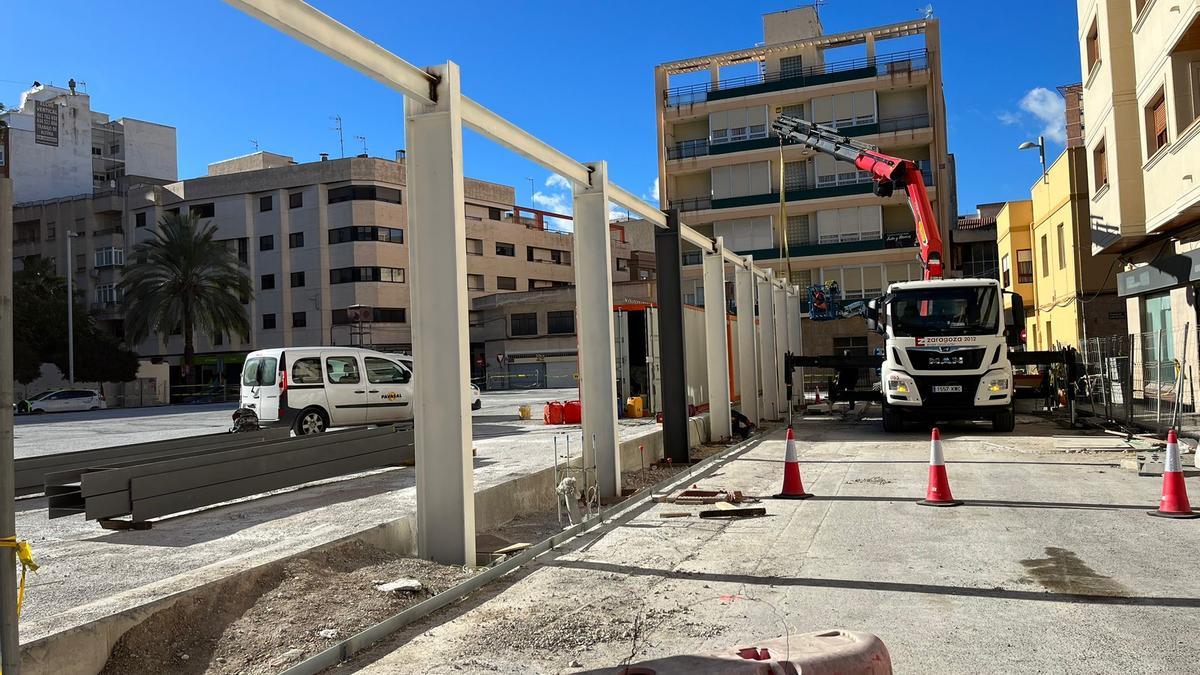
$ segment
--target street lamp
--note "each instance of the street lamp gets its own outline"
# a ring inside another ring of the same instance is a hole
[[[1039,150],[1039,157],[1042,169],[1042,174],[1043,182],[1047,182],[1046,164],[1045,157],[1045,142],[1043,136],[1039,136],[1037,142],[1025,141],[1018,146],[1018,150],[1026,150],[1036,148]]]
[[[68,377],[69,384],[73,385],[75,381],[74,340],[73,311],[73,278],[75,271],[72,250],[72,239],[77,238],[81,235],[68,230],[66,239],[67,257],[67,308],[68,330],[68,364],[69,368]]]

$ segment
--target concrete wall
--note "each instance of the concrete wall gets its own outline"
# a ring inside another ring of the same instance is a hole
[[[70,95],[66,90],[46,86],[40,90],[23,93],[20,107],[1,116],[10,126],[11,177],[13,181],[13,200],[17,203],[83,194],[92,192],[92,145],[90,103],[87,95]],[[35,101],[51,102],[59,110],[58,146],[35,143]]]
[[[121,151],[125,162],[124,171],[126,176],[136,176],[173,181],[178,179],[177,149],[176,128],[129,118],[124,118],[116,122],[124,129],[124,143]]]

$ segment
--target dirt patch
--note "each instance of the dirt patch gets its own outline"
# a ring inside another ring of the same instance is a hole
[[[157,614],[125,634],[116,645],[103,672],[107,675],[133,675],[169,672],[183,674],[250,675],[276,673],[416,603],[449,588],[475,574],[472,570],[401,557],[357,541],[273,566],[261,572],[232,579],[195,599],[185,600]],[[385,593],[375,589],[376,585],[402,578],[415,578],[424,585],[421,591]]]
[[[847,484],[861,484],[884,485],[894,483],[895,481],[879,476],[871,476],[864,478],[860,478],[847,481]]]

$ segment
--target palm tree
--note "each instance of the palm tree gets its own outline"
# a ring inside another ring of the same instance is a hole
[[[189,383],[193,380],[194,332],[199,329],[211,334],[239,334],[246,340],[249,334],[249,323],[242,298],[249,297],[253,289],[251,280],[242,269],[236,256],[224,242],[214,239],[217,229],[213,224],[201,226],[196,215],[181,216],[173,212],[160,220],[153,239],[134,245],[132,252],[133,264],[127,266],[120,284],[127,310],[125,328],[127,338],[133,343],[140,342],[152,333],[162,337],[164,344],[171,335],[182,330],[184,345],[183,362]]]

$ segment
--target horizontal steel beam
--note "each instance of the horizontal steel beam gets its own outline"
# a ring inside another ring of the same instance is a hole
[[[462,118],[465,125],[526,158],[564,177],[582,185],[590,185],[591,169],[563,153],[478,103],[464,96],[462,100]],[[625,204],[632,210],[632,206]],[[661,212],[657,212],[661,218]]]

